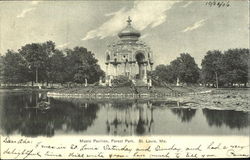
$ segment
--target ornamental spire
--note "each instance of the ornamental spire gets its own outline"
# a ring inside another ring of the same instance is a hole
[[[131,24],[132,20],[131,21],[130,16],[128,16],[127,23],[128,23],[127,26],[118,33],[119,38],[121,38],[123,40],[138,40],[138,39],[140,36],[140,32],[133,28]]]
[[[131,25],[132,19],[131,21],[130,16],[128,16],[128,21],[127,19],[128,25]]]

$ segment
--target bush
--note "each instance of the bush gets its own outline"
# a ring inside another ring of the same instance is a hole
[[[111,81],[113,87],[114,85],[116,87],[117,86],[121,87],[122,86],[129,86],[129,88],[132,84],[132,82],[128,77],[121,75],[117,77]]]

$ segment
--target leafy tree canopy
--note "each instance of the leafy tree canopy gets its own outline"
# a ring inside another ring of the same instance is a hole
[[[3,66],[2,70],[3,74],[3,82],[8,83],[23,83],[28,81],[29,79],[29,70],[27,62],[23,58],[19,53],[9,50],[8,50],[6,54],[3,58]]]

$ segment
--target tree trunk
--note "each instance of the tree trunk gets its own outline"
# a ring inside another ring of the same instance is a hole
[[[218,88],[218,77],[217,72],[215,72],[216,82],[216,88]]]
[[[36,83],[38,83],[38,68],[36,66]]]
[[[87,78],[85,78],[85,87],[87,87]]]

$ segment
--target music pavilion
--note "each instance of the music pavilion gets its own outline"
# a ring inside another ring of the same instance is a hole
[[[152,52],[149,46],[144,42],[140,40],[141,33],[132,27],[132,20],[128,16],[127,26],[118,33],[119,40],[109,45],[108,46],[106,52],[106,84],[111,85],[111,80],[116,78],[117,76],[122,75],[126,76],[134,82],[136,86],[145,86],[149,83],[152,83],[147,74],[147,70],[152,70],[153,64],[153,57]]]

